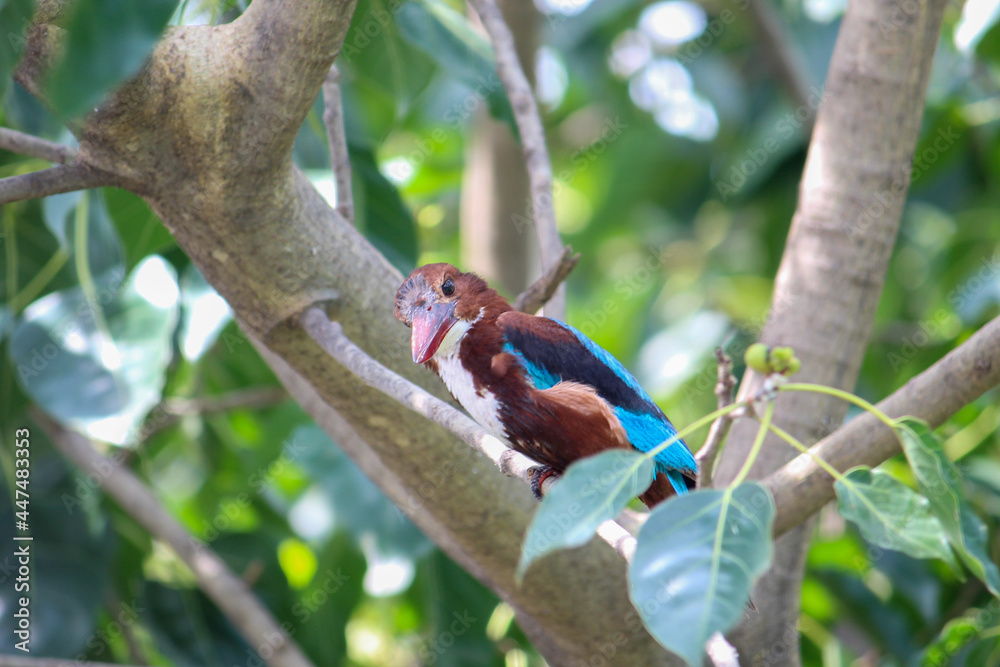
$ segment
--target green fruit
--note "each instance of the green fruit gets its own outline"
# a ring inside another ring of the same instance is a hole
[[[767,374],[771,372],[771,366],[769,362],[769,347],[761,343],[755,343],[747,348],[744,357],[744,361],[748,367],[760,373]]]

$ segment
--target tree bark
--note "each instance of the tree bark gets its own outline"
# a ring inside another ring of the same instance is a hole
[[[386,366],[441,397],[444,385],[410,359],[407,330],[393,318],[394,292],[403,278],[358,232],[331,209],[291,162],[292,141],[340,48],[353,11],[352,0],[255,0],[241,17],[229,25],[185,27],[170,30],[158,44],[145,69],[78,127],[79,162],[114,175],[123,186],[145,197],[204,276],[229,303],[238,321],[298,400],[377,484],[446,552],[514,607],[522,628],[551,665],[567,665],[600,657],[612,665],[663,664],[668,655],[642,628],[627,596],[624,561],[601,541],[539,561],[519,587],[512,577],[534,502],[525,486],[502,475],[492,464],[457,441],[455,437],[366,386],[324,353],[293,322],[293,316],[312,304],[323,303],[351,339]],[[45,22],[34,25],[17,77],[31,91],[42,97],[39,84],[58,46],[63,31]],[[42,1],[38,16],[48,20],[58,15],[58,3]]]
[[[927,83],[946,2],[942,0],[914,3],[910,14],[894,0],[852,1],[841,26],[800,189],[800,196],[776,283],[771,312],[760,339],[767,344],[791,345],[804,364],[799,379],[851,390],[856,382],[897,231],[910,176],[910,162],[919,133]],[[760,613],[753,614],[731,635],[745,663],[757,665],[798,665],[799,658],[797,626],[803,568],[812,526],[812,521],[795,527],[777,541],[773,566],[757,585],[753,596]],[[780,396],[775,421],[808,445],[834,429],[847,411],[844,402],[815,394],[799,393]],[[735,425],[720,464],[716,484],[723,485],[732,479],[744,460],[758,425],[743,419]],[[781,467],[795,455],[794,449],[771,437],[751,472],[759,478]],[[743,397],[759,388],[760,377],[747,375],[739,393]]]

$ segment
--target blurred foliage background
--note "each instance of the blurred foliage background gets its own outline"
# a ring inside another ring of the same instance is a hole
[[[18,427],[32,430],[33,654],[154,665],[261,664],[176,559],[57,454],[30,417],[32,403],[113,448],[149,485],[169,510],[244,577],[318,665],[541,665],[541,660],[513,621],[511,610],[432,545],[286,396],[216,296],[142,199],[111,189],[61,195],[2,207],[0,294],[2,490],[0,494],[0,652],[12,652],[13,433]],[[614,0],[519,0],[518,39],[538,42],[531,60],[556,174],[555,203],[563,238],[584,256],[568,282],[568,320],[624,361],[679,425],[714,408],[712,348],[721,344],[738,359],[762,327],[795,202],[811,129],[845,0],[782,0],[754,8],[744,0],[638,2]],[[491,52],[460,2],[360,0],[339,62],[359,227],[405,273],[420,262],[447,261],[479,271],[467,242],[480,231],[466,227],[478,201],[463,202],[463,184],[486,133],[510,132],[510,109],[493,69]],[[1000,313],[1000,1],[972,0],[949,6],[938,49],[908,203],[857,392],[874,403],[896,389]],[[917,561],[866,543],[833,511],[822,513],[804,580],[801,625],[805,665],[1000,665],[1000,610],[977,580],[959,581],[939,563]],[[73,20],[95,33],[59,83],[67,104],[92,99],[141,63],[173,6],[171,24],[225,23],[239,16],[244,3],[143,1],[162,22],[131,20],[101,0],[82,0]],[[962,467],[970,497],[990,525],[994,555],[1000,510],[1000,394],[994,389],[942,427],[948,453]],[[71,144],[65,125],[10,78],[30,2],[0,1],[0,19],[12,52],[0,54],[1,125]],[[534,274],[526,201],[505,202],[514,213],[496,218],[518,234],[492,261],[521,267],[497,280],[509,297]],[[320,98],[300,132],[295,158],[325,196],[335,199]],[[44,168],[45,163],[0,150],[0,177]],[[761,31],[761,11],[774,20],[780,39]],[[909,480],[907,467],[891,460],[885,467]]]

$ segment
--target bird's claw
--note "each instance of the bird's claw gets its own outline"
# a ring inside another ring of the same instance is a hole
[[[529,481],[531,490],[536,499],[542,500],[543,496],[543,483],[550,477],[557,477],[558,475],[555,469],[549,466],[537,466],[529,469]]]

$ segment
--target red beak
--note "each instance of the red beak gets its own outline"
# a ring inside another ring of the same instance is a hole
[[[447,334],[457,321],[453,316],[455,302],[449,303],[436,303],[416,309],[412,322],[411,343],[412,356],[415,363],[422,364],[429,360],[436,352]]]

